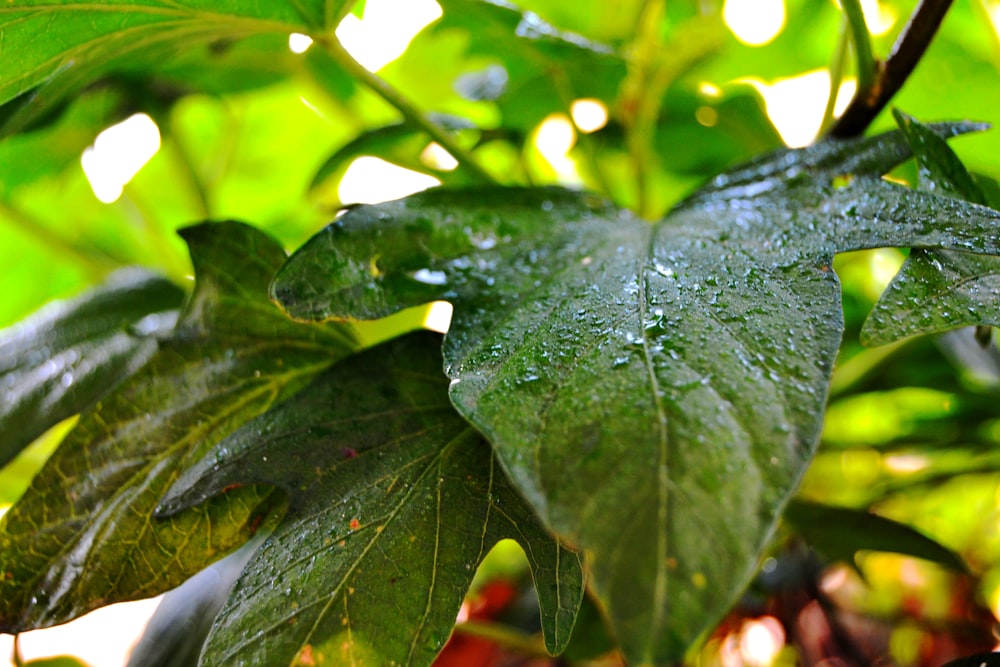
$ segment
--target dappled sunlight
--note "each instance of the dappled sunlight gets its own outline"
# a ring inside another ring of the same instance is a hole
[[[592,133],[606,127],[609,117],[608,110],[605,104],[599,100],[593,99],[577,99],[571,105],[570,110],[572,118],[577,130],[583,133]]]
[[[576,142],[576,132],[573,125],[564,114],[552,114],[543,121],[535,131],[534,138],[534,143],[539,153],[553,170],[559,180],[565,184],[574,184],[580,182],[575,160],[568,156]]]
[[[764,99],[767,114],[788,147],[801,147],[811,144],[817,137],[822,128],[823,117],[831,84],[829,70],[821,68],[795,76],[768,82],[758,78],[749,77],[737,80],[754,86]],[[841,114],[853,96],[856,86],[856,80],[846,79],[839,88],[833,115]]]
[[[51,628],[22,633],[19,642],[21,657],[28,661],[63,655],[71,655],[86,662],[90,667],[120,667],[125,664],[134,643],[128,638],[137,638],[160,601],[161,597],[112,605],[98,609],[74,621]],[[12,667],[13,639],[12,635],[0,635],[0,667]],[[116,641],[118,637],[125,641]]]
[[[336,29],[336,36],[347,51],[363,66],[370,71],[375,72],[402,55],[415,35],[426,26],[443,15],[440,6],[433,0],[368,0],[365,4],[363,19],[349,13]]]
[[[312,38],[307,35],[299,33],[291,33],[288,38],[289,50],[296,54],[301,54],[308,50],[313,43]]]
[[[398,199],[437,185],[441,182],[436,178],[395,165],[379,158],[364,156],[353,161],[346,171],[338,187],[338,194],[340,201],[346,204],[371,204]]]
[[[767,44],[777,37],[784,27],[786,19],[786,13],[784,0],[726,0],[723,9],[723,18],[727,26],[738,40],[750,46],[762,46]]]
[[[160,134],[156,123],[146,113],[138,113],[106,129],[99,134],[91,147],[86,148],[81,157],[81,163],[95,196],[103,203],[112,203],[121,197],[124,188],[147,162],[156,154],[160,147]]]

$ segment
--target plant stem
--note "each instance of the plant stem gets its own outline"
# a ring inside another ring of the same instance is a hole
[[[860,135],[868,126],[909,78],[937,31],[953,0],[921,0],[896,42],[890,55],[879,72],[875,82],[870,90],[859,89],[845,112],[831,130],[830,136],[842,138]]]
[[[53,231],[42,222],[34,218],[31,214],[16,207],[10,203],[0,200],[0,216],[12,223],[21,231],[33,237],[51,251],[72,258],[82,265],[91,278],[98,279],[123,264],[119,259],[113,258],[97,250],[80,246],[66,239]]]
[[[466,621],[455,626],[455,631],[466,635],[490,640],[501,646],[514,650],[523,655],[530,657],[549,657],[542,643],[536,638],[530,636],[501,624],[477,621]]]
[[[858,81],[858,95],[870,95],[877,83],[878,64],[873,55],[869,33],[859,0],[842,0],[841,4],[846,15],[852,38],[856,58]]]
[[[335,36],[320,39],[331,57],[353,77],[365,85],[400,112],[408,123],[424,131],[436,142],[449,153],[478,180],[488,184],[500,184],[497,180],[479,164],[471,154],[456,143],[446,131],[428,118],[408,99],[387,82],[358,63],[343,47]]]
[[[843,73],[846,57],[848,38],[848,26],[846,18],[842,24],[830,70],[830,90],[821,125],[821,134],[825,134],[835,121],[834,115],[838,96],[843,77]]]

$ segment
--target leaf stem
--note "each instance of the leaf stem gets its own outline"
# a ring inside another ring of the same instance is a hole
[[[870,95],[877,83],[877,75],[879,66],[873,55],[869,33],[861,5],[859,0],[842,0],[841,3],[849,25],[856,58],[858,81],[858,95]]]
[[[383,79],[371,72],[353,58],[334,36],[321,38],[323,45],[332,58],[354,78],[365,85],[401,113],[407,122],[425,132],[436,142],[449,153],[465,168],[481,182],[498,185],[499,181],[483,168],[469,152],[457,144],[445,130],[431,120],[400,92]]]
[[[821,134],[825,133],[835,122],[835,115],[836,104],[843,77],[844,66],[846,59],[849,29],[845,18],[840,31],[834,57],[830,69],[830,90],[821,125]]]
[[[455,626],[455,631],[466,635],[490,640],[503,647],[508,648],[528,657],[535,657],[546,658],[550,657],[546,651],[542,642],[536,637],[530,636],[502,624],[477,621],[465,621]]]
[[[15,225],[19,230],[33,237],[45,246],[49,251],[71,257],[85,267],[88,274],[93,278],[99,278],[126,262],[103,253],[95,249],[86,248],[76,244],[56,233],[43,223],[28,213],[7,202],[0,200],[0,217],[4,218]]]
[[[860,87],[845,112],[831,130],[830,136],[845,138],[860,135],[900,89],[912,73],[937,31],[953,0],[921,0],[893,47],[891,54],[880,69],[872,88],[866,91]]]

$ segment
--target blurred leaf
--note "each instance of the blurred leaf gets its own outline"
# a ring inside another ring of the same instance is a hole
[[[88,667],[85,663],[74,657],[68,656],[60,656],[49,658],[42,658],[24,663],[24,667]]]
[[[195,290],[174,333],[163,340],[150,363],[84,416],[19,500],[0,523],[0,632],[16,632],[63,622],[110,602],[151,596],[173,587],[251,536],[276,502],[264,488],[245,487],[168,521],[152,521],[155,504],[183,468],[224,435],[298,389],[355,345],[344,327],[293,324],[266,300],[266,284],[286,255],[270,237],[237,222],[189,227],[183,234],[191,247],[197,278]]]
[[[183,508],[241,482],[276,484],[291,494],[291,507],[283,522],[261,548],[239,580],[210,637],[203,660],[209,664],[288,664],[429,665],[446,641],[479,562],[499,539],[516,538],[528,555],[542,607],[547,648],[555,654],[567,645],[583,591],[581,561],[551,536],[509,484],[486,442],[452,409],[447,396],[448,379],[441,373],[440,337],[424,332],[375,348],[335,366],[288,402],[247,424],[185,472],[164,503],[165,509]]]
[[[331,27],[331,22],[345,2],[322,2],[318,0],[298,0],[294,3],[246,2],[236,5],[221,0],[173,2],[159,0],[146,4],[137,4],[123,0],[110,0],[100,5],[77,5],[36,0],[23,0],[0,11],[0,28],[4,32],[5,76],[0,85],[0,114],[4,121],[3,132],[8,134],[16,132],[39,120],[89,83],[112,71],[124,69],[153,68],[164,60],[177,60],[179,54],[190,54],[208,45],[224,49],[229,41],[267,33],[322,32]]]
[[[930,333],[971,325],[1000,325],[1000,258],[980,255],[916,248],[881,297],[862,329],[861,338],[866,345],[886,344],[907,336]],[[894,114],[901,129],[913,149],[920,171],[920,187],[924,190],[982,205],[987,204],[985,195],[945,141],[929,128],[895,109]]]
[[[843,329],[839,286],[830,268],[835,252],[883,246],[916,245],[1000,253],[994,230],[1000,215],[990,209],[900,187],[879,177],[910,153],[902,134],[895,133],[861,141],[828,143],[800,151],[774,153],[722,175],[653,226],[588,195],[553,189],[433,191],[396,202],[351,210],[297,251],[272,284],[272,294],[295,318],[379,317],[407,306],[445,298],[456,306],[444,347],[452,401],[489,438],[516,484],[550,527],[587,553],[592,586],[630,663],[677,661],[691,643],[723,615],[749,581],[774,522],[814,451],[830,374]],[[977,129],[972,123],[935,126],[944,136]]]
[[[792,501],[786,509],[784,516],[807,542],[831,560],[844,562],[856,567],[854,557],[857,551],[870,550],[896,553],[926,560],[958,572],[968,573],[968,568],[958,554],[909,526],[864,510],[818,504],[801,501]]]
[[[132,375],[147,362],[157,349],[156,336],[172,328],[184,294],[177,286],[142,269],[127,269],[114,274],[102,285],[74,299],[51,304],[13,327],[0,331],[0,429],[0,467],[8,462],[27,445],[56,423],[90,407],[120,381]]]
[[[340,148],[324,162],[315,175],[311,184],[312,188],[329,185],[329,181],[339,180],[354,159],[364,155],[373,155],[408,169],[432,175],[440,179],[449,179],[448,173],[430,167],[420,159],[422,151],[432,141],[425,132],[406,123],[396,123],[360,133],[356,138]],[[431,114],[429,119],[449,131],[473,129],[474,125],[461,118],[439,114]]]

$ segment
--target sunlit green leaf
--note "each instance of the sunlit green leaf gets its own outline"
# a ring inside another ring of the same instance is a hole
[[[145,367],[86,414],[34,480],[26,493],[0,523],[0,631],[11,632],[58,623],[110,602],[154,595],[175,586],[252,535],[276,500],[264,487],[247,487],[165,522],[151,519],[156,503],[184,467],[219,439],[300,387],[355,346],[344,327],[293,324],[266,300],[266,284],[285,256],[280,246],[259,231],[234,222],[190,227],[183,233],[191,248],[197,276],[196,288],[176,329],[160,342],[159,350]]]
[[[499,539],[513,538],[523,546],[533,570],[549,651],[560,652],[568,643],[583,591],[581,560],[552,537],[510,485],[487,443],[453,409],[447,397],[448,380],[441,371],[440,336],[420,332],[342,362],[283,405],[245,425],[185,473],[167,506],[188,505],[239,483],[277,484],[292,496],[288,515],[257,553],[233,591],[208,642],[203,661],[208,664],[285,665],[306,664],[429,665],[446,641],[479,562]]]
[[[631,663],[660,664],[678,659],[694,639],[717,622],[749,580],[778,515],[813,453],[820,427],[820,417],[843,328],[839,286],[831,265],[835,252],[872,247],[916,245],[1000,254],[996,234],[1000,214],[987,208],[902,188],[879,177],[910,153],[904,138],[897,133],[857,142],[827,143],[806,150],[773,154],[720,176],[653,226],[587,195],[551,189],[435,192],[347,213],[298,251],[272,284],[272,294],[294,317],[375,317],[431,299],[449,299],[456,308],[444,347],[451,397],[458,409],[490,439],[515,483],[549,526],[587,552],[591,582]],[[945,136],[976,128],[961,124],[935,128]]]
[[[156,335],[172,328],[184,292],[168,281],[139,269],[114,273],[103,285],[74,299],[54,303],[14,326],[0,332],[0,433],[0,466],[7,463],[24,447],[56,423],[91,406],[112,387],[142,367],[157,350]]]
[[[162,62],[211,44],[224,48],[228,41],[257,35],[320,32],[332,26],[348,3],[299,0],[292,2],[265,2],[259,0],[235,4],[223,2],[150,0],[142,3],[119,0],[88,4],[68,1],[25,0],[0,8],[0,28],[4,35],[4,77],[0,84],[0,113],[6,133],[18,131],[38,120],[91,81],[116,70],[142,67],[150,69]]]

